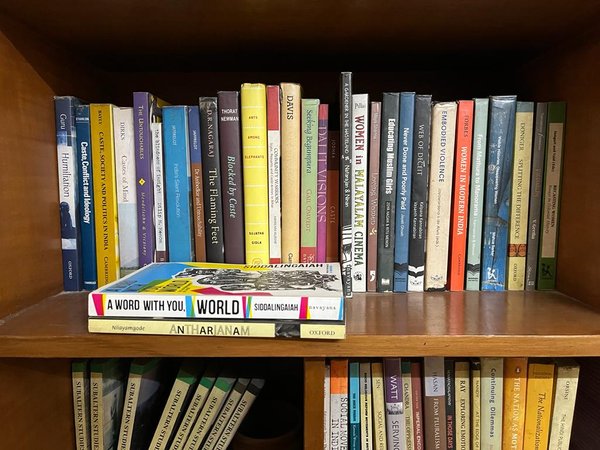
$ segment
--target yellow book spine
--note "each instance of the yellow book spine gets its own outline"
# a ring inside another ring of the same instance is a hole
[[[246,264],[269,264],[269,225],[268,176],[267,133],[266,88],[264,84],[256,84],[246,83],[241,86],[241,124],[243,163],[246,260]]]
[[[523,450],[525,415],[525,405],[527,386],[527,358],[506,358],[504,365],[504,391],[503,398],[504,402],[503,433],[503,450]]]
[[[531,363],[529,366],[527,388],[525,420],[525,429],[524,448],[528,450],[544,450],[548,449],[550,423],[552,414],[552,400],[554,380],[554,364],[550,363]]]
[[[470,363],[467,361],[457,361],[455,364],[455,415],[456,431],[455,436],[457,449],[470,449],[470,421],[471,417],[470,410]]]
[[[509,227],[508,270],[507,274],[508,282],[508,290],[524,290],[525,285],[526,249],[528,230],[528,213],[531,157],[532,151],[533,115],[534,102],[517,102],[515,129],[513,171],[511,202],[511,213]]]
[[[372,365],[372,395],[374,414],[374,450],[387,450],[385,411],[384,386],[383,388],[383,364],[380,362],[374,362]]]
[[[91,135],[94,187],[94,202],[98,288],[120,278],[119,246],[117,205],[113,127],[113,105],[107,104],[90,104],[90,131]]]
[[[282,249],[282,263],[300,263],[299,257],[300,247],[300,160],[301,126],[301,89],[299,84],[291,83],[281,83],[281,171],[285,176],[285,182],[281,184],[282,196],[281,210],[282,218],[281,243]]]

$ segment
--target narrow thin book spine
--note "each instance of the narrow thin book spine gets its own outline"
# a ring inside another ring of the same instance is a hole
[[[194,227],[194,253],[195,261],[203,262],[206,261],[206,232],[204,212],[204,192],[201,141],[200,110],[198,106],[190,106],[188,112],[190,161],[190,165],[192,189],[192,212]],[[157,241],[157,262],[159,253]],[[155,204],[157,201],[155,192]]]
[[[318,125],[318,115],[319,99],[302,99],[302,144],[301,177],[300,220],[301,229],[300,234],[301,243],[300,252],[300,263],[316,263],[317,225],[317,200],[316,196],[317,182]]]
[[[155,256],[156,262],[166,262],[169,260],[168,255],[167,232],[166,204],[165,193],[164,166],[163,140],[162,123],[158,122],[151,123],[152,142],[153,164],[153,178],[154,210],[153,215],[154,219],[155,245]]]
[[[361,450],[373,450],[373,419],[372,396],[372,385],[371,363],[367,361],[360,363],[360,409],[361,415],[360,419],[361,431]]]
[[[412,385],[413,381],[411,375],[411,362],[407,360],[402,360],[401,366],[402,372],[402,391],[404,412],[404,421],[403,428],[400,432],[403,438],[405,446],[407,450],[414,450],[415,446],[414,423],[414,402]]]
[[[524,430],[526,406],[527,374],[527,358],[523,357],[515,357],[511,358],[505,358],[504,363],[503,422],[503,439],[502,446],[503,450],[523,450],[524,436]]]
[[[328,237],[327,232],[328,210],[327,211],[328,189],[327,181],[328,177],[328,118],[329,108],[328,104],[320,104],[318,114],[318,145],[317,190],[316,194],[317,198],[317,262],[326,262],[327,256],[327,241]]]
[[[281,138],[280,115],[280,97],[279,86],[275,85],[271,85],[266,87],[267,99],[267,123],[268,145],[268,163],[269,185],[269,264],[277,264],[281,262]]]
[[[348,450],[361,450],[361,413],[360,390],[360,363],[357,361],[351,361],[349,364],[349,384],[349,409],[348,438]]]
[[[471,360],[471,382],[472,386],[471,397],[472,414],[471,429],[471,441],[473,450],[481,450],[481,366],[479,360]]]
[[[328,131],[328,151],[327,174],[327,230],[326,234],[327,238],[326,262],[339,262],[339,251],[340,247],[339,240],[339,216],[340,212],[339,191],[339,174],[340,166],[339,131]]]
[[[352,232],[353,228],[351,199],[352,195],[352,82],[352,72],[342,72],[340,83],[340,204],[340,258],[342,266],[342,273],[344,281],[344,295],[349,299],[352,295]]]
[[[379,183],[379,167],[381,136],[381,102],[371,102],[370,125],[369,157],[368,178],[368,199],[367,248],[367,292],[375,292],[377,289],[377,243]]]
[[[404,414],[405,408],[403,402],[403,391],[401,367],[401,358],[385,358],[384,363],[385,397],[386,427],[387,433],[387,450],[405,450],[404,433],[405,428],[404,423]]]
[[[500,449],[502,445],[502,428],[503,406],[502,398],[503,392],[503,358],[492,358],[486,357],[481,359],[481,449]]]
[[[331,448],[330,442],[331,434],[330,426],[331,422],[331,368],[330,364],[326,364],[325,368],[324,383],[324,424],[323,422],[324,430],[324,435],[323,450],[330,450]]]
[[[373,448],[376,450],[387,450],[386,421],[385,409],[384,392],[383,366],[382,362],[371,362],[372,384],[373,416]]]
[[[455,361],[451,358],[445,358],[444,365],[445,398],[446,418],[445,416],[446,423],[445,430],[446,428],[447,450],[453,450],[456,448],[456,427],[455,404],[456,397],[455,388]]]

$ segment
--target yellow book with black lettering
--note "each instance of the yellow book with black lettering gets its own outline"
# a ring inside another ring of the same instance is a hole
[[[528,374],[526,404],[524,448],[528,450],[544,450],[548,449],[550,425],[552,414],[552,404],[554,381],[554,373],[555,367],[553,363],[542,363],[538,362],[529,364]]]
[[[266,94],[266,89],[264,84],[244,83],[241,87],[241,124],[242,140],[245,228],[246,264],[269,264],[269,211],[268,188],[267,125]]]
[[[90,104],[90,132],[91,136],[94,202],[98,288],[120,278],[119,242],[115,169],[115,160],[113,130],[113,104]]]
[[[502,446],[503,450],[522,450],[524,439],[525,407],[527,384],[527,358],[523,357],[517,357],[513,358],[505,358],[504,367],[504,396],[503,437],[503,442]]]

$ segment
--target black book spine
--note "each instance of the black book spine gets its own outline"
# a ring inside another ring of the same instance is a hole
[[[417,95],[415,99],[414,146],[412,165],[412,182],[410,220],[409,251],[408,282],[408,291],[420,292],[424,290],[425,251],[425,242],[427,222],[427,214],[428,208],[427,204],[428,190],[430,140],[431,128],[431,107],[432,97],[428,95]]]
[[[340,217],[341,239],[341,267],[343,279],[343,284],[344,294],[347,298],[352,296],[352,205],[351,199],[352,195],[352,151],[351,147],[352,119],[352,72],[342,72],[341,76],[340,91],[340,182],[341,212]]]
[[[455,450],[456,447],[455,442],[455,430],[456,426],[455,423],[455,361],[451,358],[446,358],[444,362],[444,377],[445,385],[446,417],[447,450]]]
[[[380,155],[379,215],[378,220],[377,289],[378,293],[392,291],[393,287],[394,253],[395,225],[396,183],[397,170],[399,103],[400,93],[384,93],[382,104]]]
[[[218,129],[217,97],[200,97],[199,101],[202,145],[201,147],[204,189],[206,244],[206,250],[207,262],[224,263],[224,242],[223,227],[221,177],[219,148]]]

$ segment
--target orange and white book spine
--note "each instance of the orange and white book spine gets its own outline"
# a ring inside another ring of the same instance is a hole
[[[502,450],[523,450],[524,436],[525,412],[525,406],[527,386],[527,358],[523,357],[517,358],[505,358],[504,367],[504,388],[503,399],[504,405],[503,409],[504,413],[503,418],[503,435]]]
[[[330,379],[331,397],[330,412],[331,416],[330,429],[330,450],[348,450],[348,413],[349,409],[348,384],[348,359],[332,359],[330,365]]]

